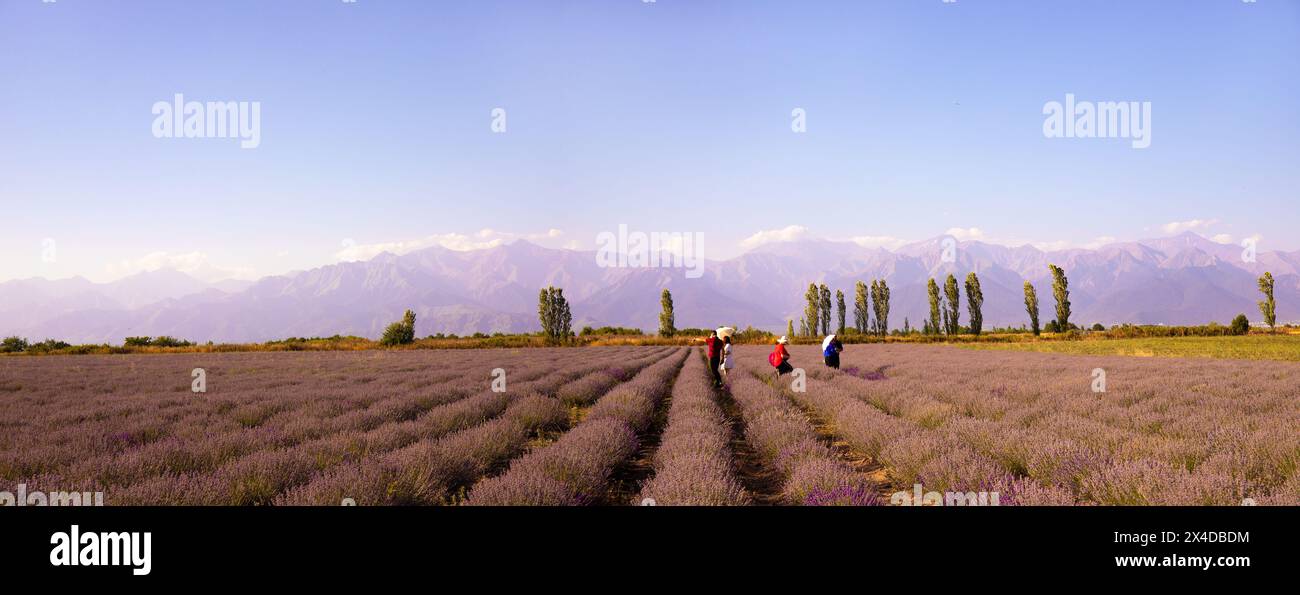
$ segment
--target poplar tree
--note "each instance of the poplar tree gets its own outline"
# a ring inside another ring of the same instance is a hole
[[[659,334],[663,337],[670,337],[674,336],[676,332],[675,323],[675,316],[673,300],[669,290],[666,288],[662,291],[661,298],[661,303],[662,311],[660,315],[660,323]]]
[[[837,333],[840,335],[844,335],[846,324],[846,316],[847,312],[844,293],[840,290],[836,290],[836,304],[838,319]]]
[[[830,332],[832,317],[832,299],[831,292],[825,284],[820,285],[820,304],[821,316],[820,320],[821,324],[821,335],[828,335]]]
[[[881,279],[875,286],[873,293],[873,299],[876,321],[876,327],[877,333],[884,337],[888,332],[888,323],[890,307],[890,290],[885,280]]]
[[[815,283],[810,283],[809,287],[805,295],[806,301],[804,324],[802,329],[805,336],[811,336],[815,334],[818,326],[820,311],[820,293]]]
[[[1041,331],[1039,321],[1039,305],[1038,300],[1034,286],[1028,280],[1024,284],[1024,290],[1026,310],[1030,318],[1032,332],[1035,336],[1039,336]]]
[[[879,307],[880,303],[879,288],[879,284],[878,280],[873,279],[869,287],[869,292],[871,303],[871,307],[873,315],[873,320],[870,326],[870,332],[873,334],[879,334],[879,317],[880,311]]]
[[[567,341],[572,336],[572,317],[569,305],[563,294],[563,289],[551,286],[539,291],[539,319],[541,323],[543,335],[552,343]]]
[[[1068,280],[1063,269],[1053,264],[1048,264],[1053,278],[1053,293],[1056,303],[1056,321],[1059,332],[1065,332],[1069,330],[1070,303],[1069,301]]]
[[[870,314],[868,292],[867,285],[861,281],[855,282],[854,315],[855,327],[859,333],[866,334],[870,326]]]
[[[1274,279],[1270,272],[1266,272],[1263,276],[1258,279],[1258,285],[1259,291],[1263,294],[1265,299],[1258,303],[1261,312],[1265,323],[1269,325],[1271,331],[1276,333],[1276,306],[1274,296]]]
[[[960,314],[960,292],[955,277],[950,273],[945,282],[944,291],[946,299],[946,306],[947,322],[946,327],[948,335],[956,335],[960,333],[960,324],[959,320]]]
[[[983,298],[978,277],[974,271],[968,274],[965,283],[965,287],[967,295],[968,311],[971,320],[970,325],[972,334],[977,336],[981,334],[982,328],[982,308]]]
[[[941,299],[939,287],[933,278],[929,278],[927,288],[929,300],[929,318],[928,323],[929,333],[939,333],[941,328],[946,328],[940,326]]]

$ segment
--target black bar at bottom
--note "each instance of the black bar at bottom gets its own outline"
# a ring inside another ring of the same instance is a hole
[[[755,572],[751,579],[816,567],[887,572],[896,565],[922,565],[935,571],[964,570],[1011,577],[1034,572],[1063,573],[1079,584],[1134,579],[1182,582],[1216,579],[1234,580],[1286,574],[1296,565],[1294,532],[1300,508],[1252,507],[1220,508],[1019,508],[1015,507],[723,508],[632,507],[571,509],[537,508],[113,508],[24,508],[0,508],[5,547],[0,563],[5,579],[165,585],[192,585],[196,576],[303,577],[326,581],[345,576],[429,579],[432,573],[472,574],[483,580],[543,580],[558,568],[566,573],[607,565],[611,569],[653,569],[656,575],[718,571],[724,557],[737,556]],[[53,566],[51,536],[70,533],[75,524],[79,534],[115,532],[150,533],[149,574],[136,577],[131,566]]]

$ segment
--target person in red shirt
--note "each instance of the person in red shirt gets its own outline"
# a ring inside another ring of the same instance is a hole
[[[790,355],[786,347],[788,340],[786,336],[781,336],[778,340],[773,352],[769,355],[769,362],[775,368],[778,376],[788,373],[793,371],[793,366],[788,362]]]

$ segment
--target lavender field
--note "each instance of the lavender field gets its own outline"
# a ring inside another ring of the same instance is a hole
[[[774,378],[763,346],[741,346],[724,391],[714,391],[700,351],[682,347],[604,347],[506,350],[310,352],[0,358],[0,491],[101,491],[107,505],[640,505],[878,505],[919,483],[927,491],[998,492],[1001,505],[1181,505],[1300,504],[1300,363],[1191,360],[990,352],[921,345],[850,345],[840,371],[826,369],[816,347],[794,347],[792,360],[807,376]],[[205,371],[205,392],[194,392],[193,370]],[[1095,392],[1098,371],[1105,373],[1105,392]]]

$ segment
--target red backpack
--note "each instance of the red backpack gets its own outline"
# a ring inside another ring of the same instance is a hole
[[[783,361],[782,350],[779,345],[778,348],[773,350],[769,355],[769,362],[771,366],[775,367],[779,367]]]

